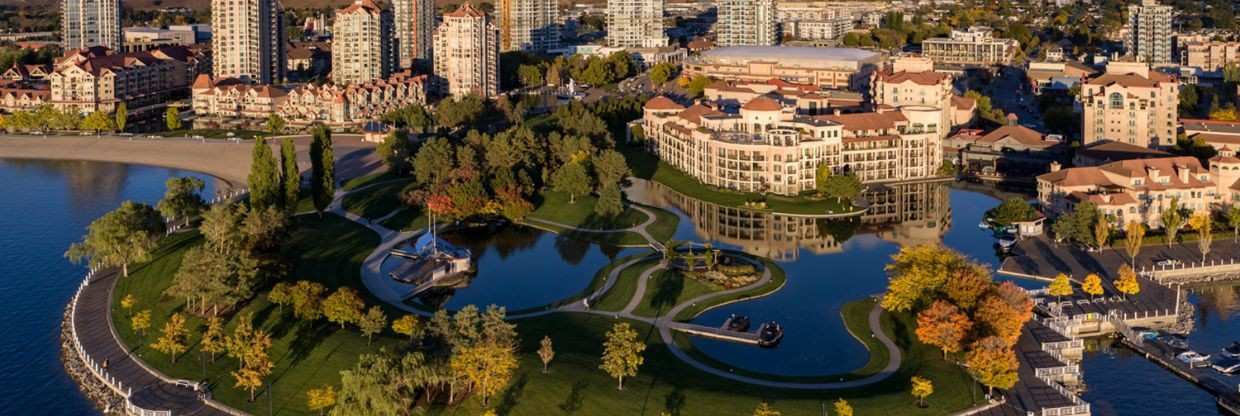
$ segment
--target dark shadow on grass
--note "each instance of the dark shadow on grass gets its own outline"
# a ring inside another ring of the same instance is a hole
[[[528,382],[528,376],[523,372],[505,391],[502,395],[501,398],[495,409],[498,416],[507,416],[518,403],[524,392],[524,388]]]
[[[685,407],[687,399],[680,385],[673,386],[673,390],[665,396],[664,409],[670,416],[680,416],[681,412]]]
[[[660,272],[658,285],[650,301],[651,306],[661,313],[667,307],[674,306],[684,289],[684,278],[677,273],[665,270]]]
[[[295,365],[303,359],[327,337],[338,328],[329,323],[317,322],[302,324],[298,327],[295,339],[290,343],[288,355],[291,364]]]
[[[587,382],[580,380],[574,383],[565,401],[558,406],[565,414],[572,414],[581,409],[584,399],[584,391],[589,385]]]

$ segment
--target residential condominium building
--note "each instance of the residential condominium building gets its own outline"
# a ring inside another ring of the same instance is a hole
[[[434,0],[393,0],[396,45],[399,66],[403,68],[412,67],[417,62],[430,63],[432,58],[433,35],[436,19],[436,12]]]
[[[716,45],[721,46],[767,46],[779,44],[779,32],[777,28],[775,0],[719,0],[717,8],[717,21],[715,26],[717,36]]]
[[[391,12],[382,8],[372,0],[355,0],[352,4],[337,11],[333,25],[332,60],[331,80],[338,84],[349,84],[387,78],[395,69],[393,37],[393,22]]]
[[[1172,57],[1172,39],[1175,34],[1172,30],[1172,19],[1175,11],[1172,6],[1158,4],[1156,0],[1142,0],[1141,4],[1128,5],[1128,36],[1124,39],[1125,46],[1129,53],[1150,64],[1168,64],[1176,62]]]
[[[501,51],[537,51],[541,52],[558,48],[561,29],[559,25],[557,4],[555,0],[498,0],[496,11],[500,34],[500,45]]]
[[[1083,82],[1077,101],[1082,109],[1082,135],[1084,144],[1106,139],[1146,147],[1171,146],[1175,144],[1178,119],[1178,82],[1170,75],[1150,70],[1149,65],[1139,62],[1111,61],[1104,72]]]
[[[487,98],[496,96],[499,92],[498,78],[499,54],[499,31],[485,13],[475,8],[469,3],[464,3],[457,10],[443,15],[443,20],[434,33],[434,71],[433,88],[439,95],[458,97],[468,95],[475,95]]]
[[[933,62],[926,58],[918,57],[900,57],[894,59],[884,68],[876,72],[871,83],[872,91],[871,95],[875,105],[897,108],[908,106],[929,106],[943,110],[938,124],[940,132],[945,135],[954,124],[952,75],[934,71]]]
[[[426,77],[406,71],[392,75],[390,78],[346,85],[326,85],[305,84],[294,87],[287,87],[249,84],[235,79],[215,80],[204,74],[194,82],[192,104],[196,115],[195,128],[261,126],[270,115],[278,114],[293,126],[308,126],[317,122],[336,127],[354,127],[375,119],[392,110],[412,104],[426,104]]]
[[[122,50],[121,7],[120,0],[62,0],[61,7],[61,36],[63,50],[68,50],[101,46],[116,51]]]
[[[708,102],[698,102],[687,108],[665,97],[656,97],[645,104],[642,125],[649,148],[661,159],[707,185],[744,192],[767,192],[783,195],[794,195],[815,189],[816,169],[825,163],[834,174],[854,173],[864,183],[899,181],[933,177],[942,159],[938,128],[939,110],[928,107],[910,107],[897,111],[812,116],[775,94],[753,98],[736,109],[718,107]]]
[[[801,40],[829,41],[841,39],[846,33],[854,28],[854,21],[850,18],[843,17],[826,20],[810,20],[786,21],[782,23],[782,35]]]
[[[922,55],[931,59],[937,64],[972,65],[986,66],[995,65],[1006,65],[1010,64],[1019,47],[1018,42],[1012,39],[994,38],[993,29],[988,27],[974,26],[964,31],[953,30],[947,38],[940,37],[925,39],[922,43]]]
[[[146,111],[145,107],[153,106],[187,96],[195,65],[189,52],[183,48],[162,48],[151,51],[115,54],[103,48],[97,47],[72,51],[55,63],[53,71],[47,78],[50,82],[50,104],[63,111],[74,111],[84,114],[97,111],[112,112],[123,102],[132,115]]]
[[[686,61],[683,67],[684,73],[690,76],[703,75],[719,80],[729,81],[759,83],[774,79],[779,79],[795,83],[814,85],[822,88],[864,90],[881,60],[881,55],[871,51],[849,48],[823,48],[780,46],[749,46],[745,47],[725,47],[708,50]]]
[[[278,0],[212,0],[212,27],[213,75],[217,78],[236,78],[265,84],[282,82],[285,77],[286,34],[282,7]]]
[[[665,0],[607,0],[607,45],[612,47],[631,48],[656,48],[666,46],[668,42],[664,29],[663,17],[665,4]]]
[[[1059,168],[1057,164],[1052,164],[1052,172],[1037,177],[1038,196],[1048,215],[1055,216],[1071,211],[1076,205],[1087,202],[1095,204],[1102,212],[1119,224],[1137,221],[1154,228],[1162,228],[1161,214],[1171,206],[1171,201],[1175,200],[1179,208],[1195,212],[1208,212],[1214,205],[1238,203],[1237,179],[1240,179],[1240,160],[1228,151],[1210,159],[1208,169],[1195,157],[1185,156],[1127,160],[1114,162],[1099,166],[1068,168]]]
[[[1240,63],[1240,42],[1208,41],[1210,42],[1197,42],[1185,44],[1181,49],[1180,64],[1184,66],[1193,67],[1210,72],[1221,72],[1227,65]]]

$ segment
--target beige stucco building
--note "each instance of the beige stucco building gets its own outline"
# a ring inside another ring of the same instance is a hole
[[[351,4],[337,11],[333,25],[332,62],[331,78],[337,84],[349,84],[387,78],[395,69],[393,37],[393,21],[390,11],[382,8],[372,0],[356,0]]]
[[[1199,68],[1204,71],[1220,71],[1229,64],[1240,63],[1240,42],[1209,41],[1207,42],[1194,42],[1186,44],[1181,48],[1180,64],[1184,66]]]
[[[73,50],[57,61],[51,74],[46,77],[50,83],[50,104],[63,111],[76,111],[84,114],[96,111],[113,112],[120,103],[125,103],[130,113],[135,114],[147,107],[185,96],[189,91],[190,81],[194,75],[195,65],[188,51],[183,48],[163,48],[150,51],[116,54],[102,48]]]
[[[625,48],[658,48],[667,46],[668,42],[663,21],[665,4],[665,0],[607,0],[606,40],[607,46]]]
[[[123,46],[122,27],[122,9],[120,0],[61,0],[61,39],[64,50],[69,50],[94,47],[105,47],[115,51],[121,51]]]
[[[196,117],[195,127],[211,127],[253,125],[262,125],[271,114],[278,114],[292,126],[304,126],[320,123],[335,127],[353,127],[378,118],[389,111],[412,104],[425,104],[427,77],[423,75],[413,75],[406,70],[385,79],[347,85],[322,85],[306,84],[291,88],[243,83],[235,79],[215,80],[205,75],[199,76],[193,87],[193,107]]]
[[[953,30],[948,37],[940,37],[925,39],[922,43],[922,54],[939,64],[978,65],[1009,65],[1019,48],[1019,44],[1014,40],[994,37],[992,28],[975,26],[963,31],[959,30]]]
[[[1207,170],[1195,157],[1186,156],[1128,160],[1109,163],[1101,166],[1060,169],[1056,166],[1052,166],[1052,172],[1038,176],[1038,196],[1048,214],[1054,216],[1070,211],[1077,203],[1092,202],[1105,214],[1114,218],[1117,225],[1137,221],[1154,228],[1162,228],[1161,213],[1170,206],[1172,200],[1176,200],[1180,208],[1194,212],[1207,211],[1218,205],[1235,203],[1240,192],[1236,188],[1240,173],[1240,160],[1229,152],[1211,159]]]
[[[872,98],[875,105],[899,108],[905,106],[931,106],[942,110],[939,124],[944,132],[949,131],[955,124],[953,100],[952,75],[934,71],[933,63],[929,58],[915,57],[900,57],[894,59],[884,68],[874,74],[874,79],[871,83]]]
[[[560,33],[557,4],[555,0],[499,0],[496,6],[496,15],[500,32],[500,47],[502,51],[545,51],[559,47]]]
[[[743,47],[725,47],[708,50],[686,61],[683,67],[684,73],[690,76],[705,75],[718,80],[759,83],[775,78],[796,83],[815,85],[823,88],[864,90],[873,72],[882,60],[881,54],[866,50],[850,48],[823,48],[780,46],[747,46]]]
[[[499,31],[485,13],[475,8],[469,3],[464,3],[457,10],[443,15],[443,20],[434,33],[434,90],[440,95],[458,97],[469,95],[477,95],[483,97],[493,97],[499,94],[498,74],[499,62]]]
[[[1172,76],[1151,70],[1146,63],[1114,61],[1107,65],[1105,72],[1084,82],[1077,100],[1082,109],[1082,128],[1083,142],[1087,144],[1100,140],[1107,139],[1145,147],[1171,146],[1175,144],[1178,118],[1178,83]]]
[[[211,0],[212,26],[213,76],[217,78],[238,78],[266,84],[282,82],[285,77],[286,35],[282,7],[279,0]]]
[[[777,28],[775,0],[719,0],[717,10],[718,17],[715,25],[716,35],[716,45],[721,46],[741,46],[776,45],[780,43],[779,32]]]

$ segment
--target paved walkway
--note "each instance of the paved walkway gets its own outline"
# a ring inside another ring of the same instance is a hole
[[[132,389],[131,402],[148,409],[171,410],[174,415],[225,415],[226,413],[206,405],[193,390],[177,386],[164,380],[127,351],[114,332],[110,314],[111,292],[120,273],[114,269],[98,273],[82,291],[78,298],[73,321],[75,331],[86,355],[98,363],[108,362],[106,373],[121,382],[127,390]]]

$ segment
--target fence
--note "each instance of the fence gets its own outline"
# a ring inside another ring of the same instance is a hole
[[[1207,276],[1229,276],[1233,278],[1240,278],[1240,264],[1236,258],[1224,259],[1213,259],[1205,261],[1159,265],[1155,265],[1148,267],[1142,267],[1138,274],[1149,277],[1156,282],[1166,285],[1166,280],[1190,278],[1199,278]]]

